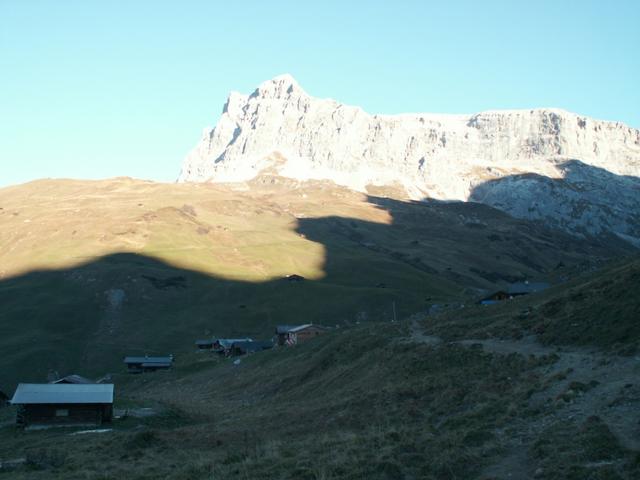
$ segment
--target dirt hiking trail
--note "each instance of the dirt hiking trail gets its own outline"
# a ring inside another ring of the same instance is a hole
[[[574,347],[541,345],[533,335],[517,339],[467,339],[451,342],[445,342],[439,337],[426,334],[418,320],[410,322],[410,341],[427,344],[437,348],[445,343],[462,345],[500,355],[519,354],[525,356],[554,356],[556,362],[539,368],[544,387],[530,397],[528,407],[544,412],[539,416],[518,419],[511,425],[509,434],[499,430],[495,432],[506,452],[495,464],[488,467],[483,473],[482,479],[533,479],[541,474],[529,452],[534,442],[545,429],[559,421],[572,420],[580,423],[596,415],[607,425],[623,447],[640,452],[640,356],[623,357],[592,349]],[[598,469],[602,464],[584,465]]]

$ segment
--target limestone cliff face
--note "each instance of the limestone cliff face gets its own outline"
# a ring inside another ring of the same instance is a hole
[[[415,199],[469,200],[487,203],[518,217],[542,220],[578,234],[612,232],[632,242],[640,242],[640,131],[618,123],[601,121],[555,109],[544,109],[483,112],[471,115],[409,114],[388,116],[368,114],[359,108],[309,96],[290,75],[283,75],[263,83],[249,96],[231,92],[218,124],[212,129],[206,129],[198,146],[185,158],[179,181],[239,182],[249,180],[265,170],[298,180],[325,179],[364,192],[369,185],[400,185]]]

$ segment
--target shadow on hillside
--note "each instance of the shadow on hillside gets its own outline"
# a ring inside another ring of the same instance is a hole
[[[601,168],[589,165],[577,160],[570,160],[559,164],[558,169],[563,173],[563,177],[558,179],[532,173],[507,176],[485,182],[474,188],[470,196],[470,200],[483,203],[505,211],[519,218],[542,221],[549,226],[557,228],[565,228],[579,235],[599,235],[608,230],[615,232],[628,241],[640,247],[640,177],[618,175]]]
[[[432,303],[469,300],[479,288],[489,288],[497,283],[546,276],[559,264],[576,264],[627,252],[622,248],[579,239],[518,220],[489,207],[472,203],[406,202],[371,196],[368,201],[392,215],[392,225],[341,217],[299,218],[296,233],[325,247],[324,278],[316,281],[276,279],[260,283],[233,281],[170,265],[160,260],[135,253],[116,253],[67,269],[32,272],[0,282],[0,349],[1,387],[8,391],[17,381],[44,381],[48,370],[98,376],[108,372],[122,371],[121,357],[134,354],[179,354],[193,351],[194,340],[213,336],[270,338],[276,324],[318,323],[333,326],[372,321],[389,321],[428,309]]]

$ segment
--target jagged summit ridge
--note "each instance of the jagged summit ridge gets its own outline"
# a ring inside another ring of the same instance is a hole
[[[324,179],[364,192],[369,185],[401,185],[412,198],[482,201],[520,217],[541,219],[574,232],[598,233],[611,231],[627,237],[640,238],[637,213],[640,209],[640,131],[616,122],[600,121],[558,109],[489,111],[468,115],[431,114],[371,115],[358,107],[345,105],[330,99],[318,99],[307,94],[291,75],[281,75],[262,83],[250,96],[231,92],[216,128],[205,129],[200,142],[184,161],[179,181],[243,182],[268,169],[297,180]]]

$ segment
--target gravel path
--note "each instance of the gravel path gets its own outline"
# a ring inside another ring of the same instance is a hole
[[[554,355],[558,358],[556,362],[543,368],[541,372],[547,386],[530,397],[530,407],[554,406],[543,418],[521,419],[509,427],[517,433],[495,432],[504,440],[507,451],[498,462],[485,470],[482,478],[501,479],[526,479],[535,478],[534,463],[528,456],[530,446],[544,429],[560,420],[573,420],[581,422],[592,416],[598,416],[606,423],[621,445],[631,450],[640,451],[640,356],[622,357],[591,349],[572,347],[552,347],[541,345],[533,335],[517,340],[491,339],[467,339],[450,343],[468,346],[481,346],[485,351],[497,354],[520,354],[526,356]],[[443,344],[442,338],[425,334],[419,322],[414,320],[411,324],[410,341],[436,346]],[[586,391],[576,390],[576,385],[584,385],[589,387]]]

